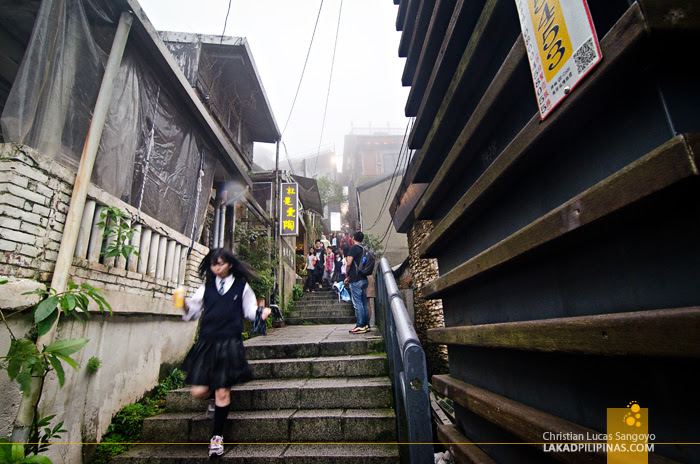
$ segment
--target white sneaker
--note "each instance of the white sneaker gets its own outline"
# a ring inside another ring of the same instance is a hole
[[[215,456],[220,456],[224,453],[223,441],[223,437],[215,435],[211,439],[209,447],[209,457]]]

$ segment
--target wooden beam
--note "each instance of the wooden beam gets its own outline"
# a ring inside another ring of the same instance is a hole
[[[531,407],[469,384],[446,375],[433,375],[432,380],[432,385],[438,392],[450,398],[456,403],[521,439],[526,443],[532,443],[535,448],[542,449],[543,437],[546,432],[554,434],[569,434],[573,437],[583,437],[594,436],[600,433],[561,418],[546,413]],[[604,453],[563,453],[551,453],[552,457],[563,462],[580,463],[606,463],[606,457]],[[562,443],[566,442],[577,443],[596,442],[592,440],[580,439],[557,441]]]
[[[516,70],[527,61],[523,39],[520,35],[516,40],[510,52],[455,142],[417,207],[415,214],[417,218],[428,218],[447,189],[444,189],[445,182],[453,182],[461,172],[455,165],[465,165],[477,152],[469,147],[476,145],[491,132],[491,127],[498,124],[500,112],[504,110],[498,103],[499,96],[511,86],[516,76]]]
[[[485,54],[490,54],[495,47],[497,42],[490,38],[488,32],[497,27],[502,19],[496,12],[500,9],[501,3],[509,0],[487,0],[471,35],[454,72],[448,79],[449,85],[443,94],[441,86],[425,96],[417,115],[409,139],[409,147],[414,148],[421,147],[422,162],[430,159],[429,154],[434,154],[444,143],[444,132],[450,124],[442,124],[447,118],[445,117],[455,111],[464,111],[454,97],[464,91],[468,91],[480,74],[476,64]]]
[[[494,245],[441,276],[425,286],[423,293],[426,298],[438,298],[474,277],[566,237],[572,232],[626,208],[683,180],[698,175],[697,159],[699,135],[691,134],[687,139],[685,135],[679,135],[611,176],[607,178]],[[688,140],[695,146],[690,148]]]
[[[480,13],[474,11],[481,1],[457,0],[439,51],[416,113],[423,115],[427,118],[431,118],[438,109],[445,91],[450,81],[462,54],[474,23],[472,19]],[[413,149],[422,148],[423,137],[420,141],[416,140],[409,142],[409,147]],[[414,90],[412,87],[408,97],[409,103],[413,98]],[[422,159],[419,152],[418,157],[418,165],[422,165]]]
[[[416,19],[419,5],[422,0],[408,0],[408,5],[406,10],[406,14],[404,18],[403,30],[399,45],[398,53],[399,57],[407,57],[409,46],[412,40],[415,30]]]
[[[600,433],[566,420],[469,384],[446,375],[434,375],[432,379],[432,385],[438,392],[450,398],[456,403],[503,429],[522,439],[524,443],[532,444],[535,448],[542,449],[543,437],[546,432],[557,434],[570,434],[584,439],[564,440],[557,441],[561,443],[592,443],[598,441],[585,439],[589,436],[599,435]],[[583,452],[578,453],[558,452],[552,452],[547,454],[560,462],[571,463],[598,463],[603,464],[607,461],[605,453]],[[676,462],[653,453],[649,453],[648,462],[652,464],[670,464]]]
[[[411,85],[411,89],[406,103],[405,112],[406,116],[410,117],[416,115],[425,92],[427,84],[436,63],[440,58],[439,53],[443,44],[443,39],[448,36],[447,30],[452,18],[452,13],[457,6],[463,5],[463,1],[455,3],[454,0],[437,0],[433,12],[426,34],[426,38],[418,60]],[[410,85],[405,81],[406,71],[404,71],[403,85]]]
[[[467,464],[496,464],[496,461],[493,460],[476,445],[472,444],[459,430],[455,425],[439,425],[437,431],[438,438],[448,449],[457,462]]]
[[[537,153],[536,148],[554,131],[562,121],[568,119],[573,111],[577,112],[577,117],[582,117],[577,104],[586,102],[597,108],[589,97],[589,91],[603,82],[603,77],[618,69],[615,65],[634,49],[646,36],[646,27],[639,7],[635,2],[603,39],[601,46],[606,57],[578,87],[574,92],[561,103],[559,108],[543,121],[540,120],[539,113],[535,114],[525,126],[461,198],[437,226],[420,248],[422,257],[430,256],[428,250],[439,242],[448,238],[448,232],[458,222],[463,223],[473,210],[476,204],[499,185],[507,175],[512,175],[522,160],[532,153]]]
[[[410,42],[407,52],[406,60],[402,77],[402,82],[403,86],[409,86],[413,80],[418,60],[425,42],[428,28],[433,14],[436,0],[420,0],[420,1]]]
[[[406,11],[408,6],[409,0],[399,0],[398,7],[396,23],[396,31],[402,31],[403,29],[406,15]]]
[[[673,31],[684,30],[697,34],[700,30],[700,4],[695,0],[638,0],[644,14],[648,19],[649,26],[654,30],[659,31]]]
[[[433,329],[428,329],[428,341],[438,344],[459,345],[492,348],[502,348],[531,351],[613,356],[637,356],[700,357],[700,307],[642,311],[599,315],[489,324]]]

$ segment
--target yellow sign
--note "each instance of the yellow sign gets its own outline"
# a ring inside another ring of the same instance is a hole
[[[648,452],[654,451],[654,444],[649,442],[656,438],[648,432],[648,421],[649,415],[648,408],[642,408],[636,401],[632,401],[624,408],[607,408],[607,464],[648,464]]]
[[[527,0],[535,31],[535,36],[538,46],[538,50],[544,69],[544,76],[547,82],[553,81],[551,80],[572,55],[572,47],[565,20],[559,0]]]
[[[515,0],[532,76],[541,120],[546,117],[602,59],[602,55],[588,6],[585,0],[570,1],[550,0]]]
[[[282,194],[280,200],[280,235],[298,235],[298,202],[297,183],[283,183],[280,190]]]

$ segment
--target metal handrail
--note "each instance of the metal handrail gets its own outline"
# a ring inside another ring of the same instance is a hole
[[[415,464],[434,463],[434,454],[432,444],[432,431],[426,362],[425,355],[407,311],[387,259],[382,257],[375,275],[376,297],[376,320],[385,342],[391,380],[393,385],[399,443],[404,444],[400,452],[408,454],[408,462]]]

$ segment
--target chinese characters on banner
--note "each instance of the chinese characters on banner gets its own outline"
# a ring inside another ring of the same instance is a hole
[[[291,235],[296,236],[298,233],[298,187],[296,183],[281,183],[281,195],[280,200],[281,204],[280,213],[280,235]]]
[[[532,75],[541,119],[544,120],[549,114],[573,89],[598,62],[603,58],[586,0],[566,0],[562,2],[558,0],[515,0]]]

